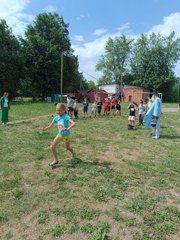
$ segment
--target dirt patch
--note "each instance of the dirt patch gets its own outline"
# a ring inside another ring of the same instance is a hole
[[[169,239],[172,240],[179,240],[180,238],[180,230],[177,234],[169,236]]]
[[[137,160],[141,157],[142,153],[135,150],[124,149],[119,151],[113,152],[115,151],[109,150],[108,151],[101,153],[103,154],[99,156],[99,162],[110,161],[108,162],[119,164],[121,162],[125,162],[130,160],[131,161],[135,161]],[[146,150],[143,151],[146,152]]]

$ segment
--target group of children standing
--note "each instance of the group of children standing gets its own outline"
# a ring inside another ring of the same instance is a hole
[[[102,102],[100,96],[98,99],[93,101],[89,117],[94,117],[102,115],[110,115],[110,114],[114,115],[116,114],[121,115],[121,103],[120,99],[115,99],[115,97],[105,99],[104,103]],[[141,100],[139,104],[132,102],[128,105],[129,116],[128,117],[129,125],[129,129],[135,127],[135,121],[137,113],[138,111],[138,116],[139,126],[143,125],[144,116],[152,103],[150,99],[147,99],[147,102]],[[72,119],[74,112],[74,118],[77,119],[78,117],[78,101],[77,99],[73,100],[72,98],[68,97],[67,100],[67,107],[68,113]],[[86,118],[88,117],[89,104],[87,98],[85,97],[83,102],[82,105],[83,117]]]
[[[104,106],[104,110],[103,114],[106,115],[113,114],[113,115],[117,114],[121,115],[121,103],[120,99],[116,99],[113,97],[112,99],[106,98],[104,102],[104,104],[99,96],[98,100],[94,100],[94,101],[92,104],[90,115],[88,115],[89,108],[89,104],[87,98],[85,97],[82,104],[83,117],[86,118],[89,116],[90,117],[95,117],[98,115],[102,115],[103,106]],[[77,119],[78,117],[78,101],[77,99],[73,100],[72,98],[68,97],[67,98],[67,109],[68,113],[71,117],[72,119],[74,112],[74,118]]]

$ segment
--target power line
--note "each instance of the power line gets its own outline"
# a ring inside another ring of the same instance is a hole
[[[95,80],[99,80],[90,74],[86,72],[81,69],[79,70],[86,74],[95,79]]]

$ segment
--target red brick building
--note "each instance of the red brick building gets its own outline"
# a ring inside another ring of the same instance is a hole
[[[104,90],[97,90],[93,89],[89,90],[79,90],[75,89],[74,91],[68,93],[69,96],[74,99],[77,98],[79,102],[82,102],[86,96],[86,99],[87,97],[88,102],[94,102],[94,100],[98,100],[99,96],[100,97],[102,102],[104,102],[104,99],[108,97],[108,93]]]
[[[100,97],[102,102],[103,102],[106,100],[104,99],[108,97],[108,93],[104,90],[98,90],[100,89],[96,90],[92,89],[88,91],[87,92],[87,96],[86,96],[89,102],[94,102],[94,100],[98,100],[99,96]]]
[[[127,102],[134,100],[132,101],[138,101],[138,103],[141,99],[145,99],[144,100],[148,97],[150,93],[150,89],[146,88],[133,86],[127,85],[125,85],[123,89],[123,93],[124,101]]]
[[[150,89],[141,87],[138,87],[130,85],[124,85],[121,92],[121,86],[117,84],[113,83],[114,84],[109,84],[100,86],[99,89],[106,91],[110,96],[116,96],[114,97],[119,98],[121,95],[122,92],[122,100],[126,102],[128,102],[132,100],[135,101],[140,101],[142,99],[146,99],[150,94]]]
[[[77,89],[73,90],[73,91],[68,93],[68,97],[69,96],[73,99],[78,99],[78,103],[79,102],[83,101],[84,97],[88,96],[87,95],[87,90],[78,90]]]

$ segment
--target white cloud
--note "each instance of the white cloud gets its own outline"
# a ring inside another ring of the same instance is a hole
[[[81,20],[86,17],[84,16],[86,15],[82,15],[82,13],[80,16],[76,17],[76,20],[80,21]]]
[[[13,29],[13,33],[16,35],[23,35],[26,27],[34,18],[34,16],[29,14],[25,14],[24,11],[27,7],[30,1],[28,0],[0,0],[0,19],[2,19],[6,20],[7,24]]]
[[[107,40],[110,35],[108,34],[105,35],[100,37],[91,42],[85,43],[81,45],[72,45],[73,50],[74,48],[75,54],[76,55],[78,55],[80,70],[80,71],[84,73],[83,75],[89,80],[92,80],[96,82],[101,75],[102,77],[102,73],[98,72],[95,71],[95,66],[97,63],[100,57],[104,52],[105,45]]]
[[[104,28],[100,29],[96,29],[93,33],[93,35],[99,36],[107,32],[107,29],[102,29]]]
[[[166,36],[170,35],[170,33],[174,31],[175,32],[175,36],[176,38],[180,38],[180,12],[175,12],[177,13],[173,13],[168,16],[165,16],[163,19],[163,23],[160,24],[152,27],[148,33],[149,34],[153,32],[156,33],[160,33],[164,36],[166,37]],[[178,61],[176,66],[175,71],[176,76],[180,77],[180,61]]]
[[[43,7],[43,11],[48,12],[57,12],[57,8],[55,8],[55,7],[51,5],[47,5],[44,9]]]
[[[178,13],[173,13],[168,16],[165,16],[163,19],[163,23],[162,23],[158,25],[153,26],[148,33],[153,33],[151,32],[158,33],[159,33],[163,35],[164,36],[168,36],[173,30],[176,34],[176,37],[180,37],[180,12],[176,12]]]
[[[109,37],[114,38],[114,37],[122,35],[122,31],[127,28],[122,26],[121,29],[119,27],[117,33],[111,34],[106,31],[104,31],[105,34],[101,36],[99,36],[94,40],[90,42],[84,43],[80,45],[72,45],[73,50],[74,48],[75,54],[76,55],[78,55],[80,70],[80,71],[84,72],[84,76],[88,79],[97,82],[96,80],[102,76],[102,73],[98,71],[99,72],[95,71],[95,67],[99,59],[102,54],[103,56],[106,43]],[[129,37],[136,38],[137,38],[137,36],[134,35]],[[97,31],[96,29],[94,32],[94,34],[96,30]]]
[[[77,17],[76,18],[77,21],[79,21],[85,18],[89,18],[90,16],[90,14],[88,13],[86,14],[82,14]]]
[[[116,33],[112,34],[108,33],[105,28],[100,29],[96,29],[93,33],[93,35],[98,37],[96,39],[90,42],[81,42],[85,40],[82,35],[75,35],[72,39],[76,41],[80,41],[78,45],[72,45],[72,47],[75,51],[75,54],[78,55],[80,67],[80,71],[88,73],[89,75],[83,74],[88,79],[95,80],[94,78],[98,79],[102,74],[101,72],[96,72],[95,67],[100,57],[104,52],[105,45],[109,37],[113,38],[120,35],[124,34],[132,38],[137,39],[141,33],[133,35],[133,31],[128,23],[127,23],[116,29]],[[24,35],[24,32],[28,24],[34,20],[35,16],[30,14],[26,14],[25,12],[31,0],[0,0],[0,19],[5,19],[8,25],[12,28],[15,35]],[[176,12],[164,17],[161,23],[154,26],[146,33],[149,34],[153,32],[158,33],[158,32],[167,37],[173,30],[175,32],[175,36],[180,38],[180,12]],[[180,60],[176,67],[175,72],[177,76],[180,76]],[[53,6],[49,5],[44,8],[44,10],[49,11],[54,11],[56,10]],[[75,19],[80,20],[90,17],[90,14],[81,15]],[[90,77],[90,75],[94,77]]]
[[[127,34],[129,34],[131,32],[130,25],[131,24],[127,23],[117,28],[117,31],[121,33],[123,33],[123,32]]]
[[[84,72],[84,76],[88,79],[95,81],[95,79],[94,78],[98,79],[103,74],[100,72],[96,72],[95,70],[95,66],[97,63],[100,57],[104,52],[105,45],[109,37],[115,38],[113,37],[119,36],[126,32],[126,36],[136,39],[140,36],[141,33],[137,34],[136,35],[132,33],[132,29],[130,29],[129,23],[126,23],[126,24],[118,28],[116,33],[112,34],[105,32],[106,34],[99,36],[94,40],[90,42],[84,43],[81,45],[74,45],[72,46],[75,51],[75,54],[78,55],[79,60],[80,70]],[[165,16],[162,23],[154,26],[145,34],[150,34],[153,32],[157,33],[161,33],[163,36],[167,36],[173,31],[175,32],[175,36],[180,38],[180,13],[176,12],[178,13],[173,13],[168,16]],[[178,62],[175,69],[175,74],[180,77],[180,61],[178,61]],[[98,33],[98,29],[94,31],[94,33]],[[94,77],[92,77],[88,76],[90,75]],[[86,74],[87,72],[89,75]],[[100,30],[99,33],[101,33]]]
[[[77,41],[81,42],[84,41],[84,37],[81,35],[76,35],[72,38],[76,41]]]

